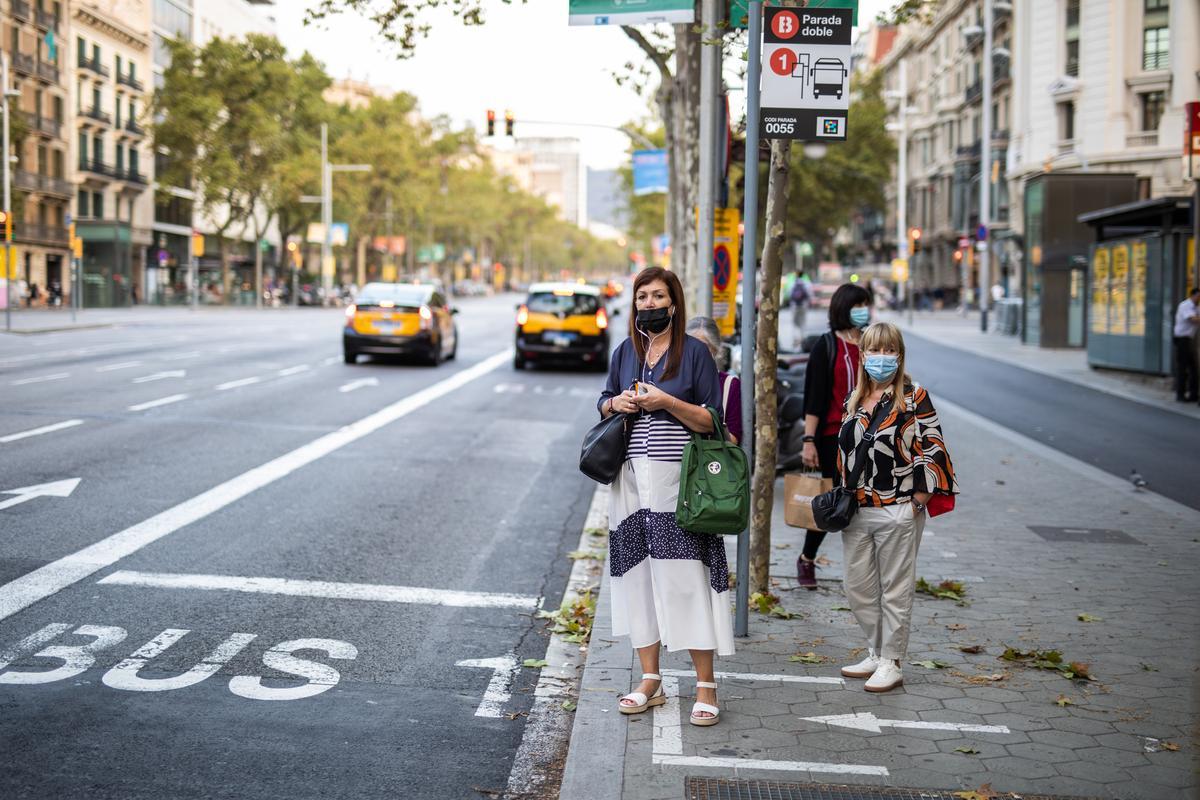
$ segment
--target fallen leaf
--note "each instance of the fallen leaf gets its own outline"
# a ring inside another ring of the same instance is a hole
[[[964,746],[960,746],[955,748],[955,752],[967,754],[978,754],[980,751],[971,747]]]
[[[996,792],[991,789],[991,783],[982,784],[978,789],[952,793],[957,797],[963,800],[996,800],[1000,797]]]
[[[815,654],[814,652],[809,652],[804,654],[798,654],[792,655],[789,659],[790,662],[795,662],[809,664],[820,664],[825,663],[830,660],[828,657]]]
[[[819,556],[815,559],[815,563],[819,566],[830,566],[833,562],[825,556]]]
[[[1103,619],[1092,615],[1087,613],[1082,613],[1078,615],[1077,619],[1082,622],[1087,623],[1103,621]]]
[[[791,549],[791,543],[783,543],[774,545],[775,549]]]
[[[831,608],[832,611],[852,611],[851,607],[845,606],[836,606]]]
[[[1140,666],[1145,671],[1155,672],[1159,671],[1158,668],[1146,663],[1141,663]]]
[[[604,560],[604,553],[599,551],[592,551],[576,550],[568,553],[568,558],[575,560]]]
[[[534,659],[530,658],[523,661],[523,666],[529,668],[541,668],[547,666],[548,662],[544,659]]]
[[[1169,566],[1168,562],[1164,561],[1159,561],[1161,562],[1157,562],[1157,566],[1164,567]]]
[[[1174,752],[1180,750],[1180,745],[1176,743],[1164,741],[1161,744],[1161,749]]]
[[[982,645],[971,645],[967,646],[961,646],[958,648],[961,652],[969,654],[979,654],[985,652]]]
[[[945,626],[947,630],[956,631],[967,630],[967,625],[958,623],[953,623]]]
[[[507,713],[506,716],[510,721],[513,721],[520,717],[527,717],[529,712],[521,711],[519,712]]]
[[[1006,672],[1001,673],[982,675],[969,675],[955,670],[952,675],[960,678],[973,685],[986,685],[1008,679],[1011,674]]]
[[[576,703],[569,700],[562,702],[562,708],[568,712],[572,712],[576,710]]]
[[[946,663],[934,660],[925,660],[923,661],[919,661],[909,662],[913,665],[922,667],[926,669],[941,669],[950,666]]]
[[[1069,705],[1076,705],[1075,701],[1069,698],[1064,695],[1059,695],[1055,703],[1060,707],[1065,707]]]

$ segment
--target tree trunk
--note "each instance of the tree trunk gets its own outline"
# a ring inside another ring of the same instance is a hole
[[[675,78],[672,82],[672,116],[667,120],[670,164],[669,186],[672,257],[671,262],[672,270],[678,274],[688,295],[688,304],[691,314],[699,313],[700,275],[696,250],[698,242],[695,215],[699,197],[700,66],[702,37],[696,25],[678,23],[675,28]]]
[[[762,257],[762,273],[758,284],[759,302],[756,333],[755,370],[755,437],[750,540],[750,592],[769,592],[771,532],[778,441],[776,387],[779,299],[782,270],[782,250],[786,237],[785,226],[789,192],[790,140],[772,140],[767,196],[764,249]]]
[[[255,306],[260,309],[262,308],[264,291],[263,282],[263,250],[261,246],[261,234],[256,234],[254,246],[255,248],[255,287],[256,295]]]

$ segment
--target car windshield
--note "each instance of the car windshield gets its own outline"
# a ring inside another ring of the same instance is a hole
[[[357,305],[379,305],[389,303],[398,307],[419,306],[427,302],[430,294],[430,289],[426,286],[406,284],[381,284],[369,284],[362,289],[355,301]]]
[[[539,292],[530,295],[526,304],[530,312],[537,313],[576,315],[586,315],[595,314],[599,307],[598,298],[592,294]]]

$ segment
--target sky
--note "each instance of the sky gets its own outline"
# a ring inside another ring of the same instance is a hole
[[[626,162],[629,140],[623,133],[583,125],[616,126],[650,117],[650,100],[615,82],[612,71],[623,72],[626,62],[643,63],[646,57],[618,27],[568,27],[567,0],[530,0],[524,5],[485,0],[487,25],[467,28],[446,12],[432,15],[433,27],[429,38],[420,41],[414,58],[397,61],[394,48],[377,36],[369,20],[348,13],[305,27],[301,8],[313,7],[317,0],[285,0],[276,6],[279,38],[296,54],[306,50],[322,61],[333,78],[349,77],[415,95],[425,116],[447,115],[457,124],[473,123],[482,133],[487,109],[495,109],[499,121],[507,108],[515,113],[517,136],[569,136],[579,138],[584,162],[592,168],[611,169]],[[860,23],[867,23],[889,4],[889,0],[860,0]],[[732,113],[739,118],[744,107],[744,90],[730,76]],[[566,124],[536,124],[525,120]]]

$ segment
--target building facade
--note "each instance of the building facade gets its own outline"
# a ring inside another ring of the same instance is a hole
[[[145,299],[155,284],[147,270],[152,242],[153,197],[150,188],[150,145],[146,119],[149,106],[150,44],[148,0],[75,0],[70,6],[70,46],[72,57],[70,162],[75,168],[74,222],[77,236],[82,240],[81,276],[84,307],[126,306]]]
[[[63,3],[46,0],[11,0],[2,11],[3,47],[7,52],[12,88],[20,94],[12,101],[11,129],[13,134],[12,197],[15,279],[30,287],[37,285],[40,303],[70,301],[70,260],[68,218],[74,190],[70,180],[72,172],[68,154],[70,129],[65,46],[66,14]]]

